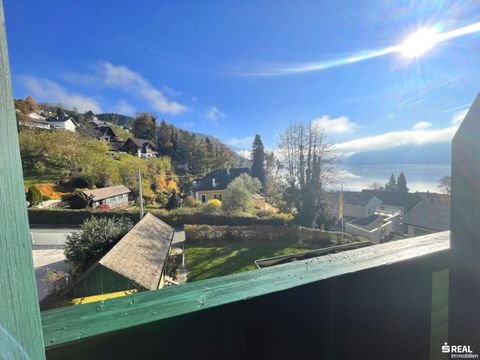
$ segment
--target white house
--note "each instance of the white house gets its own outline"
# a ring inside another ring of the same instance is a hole
[[[51,117],[46,120],[56,129],[61,129],[73,132],[75,132],[77,127],[79,126],[77,122],[73,119],[73,117],[68,116],[60,109],[58,109],[57,112],[56,116]]]
[[[365,194],[357,192],[344,192],[344,216],[348,218],[362,218],[370,216],[374,214],[377,207],[382,204],[382,201],[375,196],[370,194]]]

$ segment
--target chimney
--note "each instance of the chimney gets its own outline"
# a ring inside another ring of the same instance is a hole
[[[212,178],[212,186],[215,187],[216,187],[216,183],[215,178]]]
[[[227,175],[230,175],[230,168],[227,168],[226,171]]]

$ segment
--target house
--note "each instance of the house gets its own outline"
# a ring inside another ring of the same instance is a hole
[[[99,140],[107,142],[111,142],[115,140],[116,136],[116,135],[112,128],[108,126],[96,126],[95,131]]]
[[[158,146],[153,142],[149,140],[137,138],[128,138],[125,142],[120,148],[119,151],[126,152],[132,155],[137,156],[141,158],[156,157],[158,150]]]
[[[174,229],[150,213],[147,213],[112,249],[82,274],[73,286],[71,291],[74,297],[83,297],[129,290],[145,291],[158,289],[164,287],[165,267],[174,233]]]
[[[407,226],[407,232],[410,237],[417,236],[448,230],[450,229],[450,207],[449,203],[444,203],[432,201],[422,201],[405,215],[402,222]]]
[[[392,234],[396,232],[399,228],[401,211],[395,213],[390,215],[384,215],[377,212],[370,216],[352,220],[345,224],[345,231],[349,234],[364,238],[375,243],[379,243],[387,241],[391,238]]]
[[[196,200],[205,203],[209,200],[213,199],[217,199],[221,200],[227,187],[234,179],[242,174],[250,174],[249,168],[245,167],[246,168],[236,168],[216,169],[197,182],[194,182],[192,190],[192,194]]]
[[[368,217],[374,214],[377,207],[382,204],[382,201],[377,197],[371,194],[360,192],[353,192],[345,191],[343,194],[344,200],[344,204],[343,213],[344,217],[349,218],[361,218]]]
[[[128,195],[131,191],[123,185],[117,185],[108,187],[90,190],[83,191],[84,194],[91,198],[90,206],[93,208],[106,204],[112,208],[124,208],[128,207]]]
[[[64,111],[63,110],[59,108],[57,111],[56,115],[51,117],[47,118],[47,121],[51,124],[53,128],[66,130],[68,131],[75,132],[77,127],[79,126],[77,122],[75,121],[73,117],[66,115]]]
[[[31,113],[25,116],[21,114],[18,118],[18,123],[19,125],[28,127],[33,128],[43,129],[47,130],[51,129],[51,123],[47,122],[45,118],[40,115],[36,113]]]
[[[367,195],[374,196],[381,200],[381,204],[377,207],[376,211],[385,213],[390,214],[394,214],[400,211],[402,215],[405,213],[407,202],[408,193],[397,191],[366,190],[362,190],[362,193]]]

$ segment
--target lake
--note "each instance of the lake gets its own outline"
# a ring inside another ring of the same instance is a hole
[[[383,186],[389,179],[392,173],[397,177],[402,170],[407,180],[407,185],[411,192],[421,191],[439,192],[438,185],[441,178],[445,176],[450,176],[451,168],[451,164],[407,164],[405,165],[342,165],[338,166],[339,182],[343,183],[345,190],[356,191],[369,188],[373,182],[377,182]]]

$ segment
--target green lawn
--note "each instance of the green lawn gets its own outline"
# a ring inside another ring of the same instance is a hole
[[[188,272],[188,282],[222,276],[255,269],[254,260],[283,255],[287,255],[305,251],[317,249],[325,247],[325,243],[320,244],[312,243],[307,245],[298,243],[258,242],[234,242],[226,244],[213,243],[209,244],[203,243],[189,245],[186,241],[185,250],[186,265]]]

